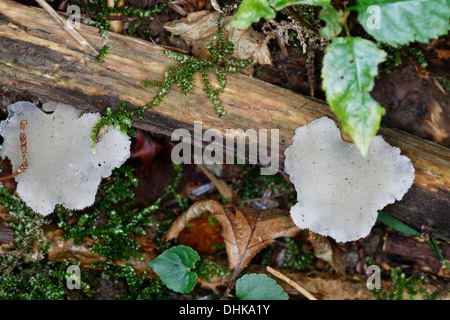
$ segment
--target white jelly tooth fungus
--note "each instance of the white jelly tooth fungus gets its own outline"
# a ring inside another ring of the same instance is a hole
[[[396,200],[400,200],[412,185],[414,178],[414,167],[408,158],[400,154],[400,149],[389,145],[381,136],[375,136],[372,141],[367,158],[363,158],[354,144],[343,141],[338,128],[333,120],[323,117],[297,129],[293,138],[293,144],[286,149],[285,170],[296,189],[298,203],[291,208],[291,215],[295,224],[301,228],[306,228],[321,235],[330,236],[338,242],[353,241],[368,235],[376,221],[379,210]]]
[[[27,153],[28,167],[26,171],[16,176],[17,186],[17,193],[26,204],[35,211],[43,215],[53,212],[55,205],[59,204],[69,209],[76,210],[82,209],[93,204],[97,190],[102,178],[108,177],[114,168],[121,166],[130,155],[130,138],[111,127],[97,145],[97,153],[93,154],[91,148],[91,131],[100,118],[99,113],[88,113],[82,114],[75,108],[68,105],[56,103],[54,113],[46,114],[30,102],[17,102],[8,107],[9,114],[8,118],[0,123],[0,134],[4,139],[1,156],[10,158],[15,171],[22,162],[20,147],[19,134],[19,125],[22,120],[27,120]]]

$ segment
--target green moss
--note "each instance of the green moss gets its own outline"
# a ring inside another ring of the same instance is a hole
[[[58,227],[66,231],[65,239],[72,238],[78,246],[85,241],[86,237],[90,237],[95,241],[91,250],[105,257],[105,261],[94,262],[91,266],[102,268],[101,277],[112,279],[114,283],[123,282],[128,291],[116,297],[122,299],[167,299],[167,288],[157,279],[147,279],[148,270],[140,275],[126,262],[131,258],[142,259],[139,249],[141,245],[130,236],[134,234],[145,234],[145,227],[155,224],[159,227],[167,224],[166,228],[158,228],[162,235],[173,223],[173,219],[167,219],[168,223],[152,221],[151,214],[164,210],[161,206],[162,200],[172,195],[183,209],[189,207],[187,202],[176,190],[182,174],[181,166],[173,165],[176,175],[174,180],[166,186],[165,193],[152,205],[142,208],[137,206],[132,188],[138,186],[138,181],[134,175],[132,168],[125,166],[114,170],[111,176],[100,186],[94,206],[81,215],[75,225],[68,225],[65,221],[65,216],[70,215],[70,211],[60,206],[55,209]],[[47,300],[66,299],[68,293],[74,293],[66,288],[66,280],[69,275],[65,272],[70,262],[58,263],[45,260],[45,254],[49,246],[45,238],[42,227],[47,223],[46,219],[33,211],[19,198],[3,187],[0,187],[0,203],[10,211],[11,221],[10,226],[14,232],[15,249],[0,257],[0,299],[43,299]],[[84,299],[93,296],[92,285],[82,281],[81,285]],[[118,259],[125,261],[123,265],[116,265]]]
[[[131,110],[125,110],[126,103],[122,103],[120,110],[116,112],[112,112],[110,108],[107,109],[107,115],[99,121],[92,131],[91,138],[94,150],[98,137],[100,131],[103,126],[114,126],[120,130],[131,127],[133,117],[138,117],[142,119],[144,112],[158,106],[167,95],[175,84],[180,87],[186,96],[194,90],[194,74],[200,74],[202,78],[202,82],[207,96],[214,106],[219,116],[226,114],[222,104],[218,97],[224,91],[226,84],[226,73],[236,73],[239,68],[243,68],[251,64],[254,59],[238,60],[231,58],[234,50],[234,45],[232,41],[225,41],[222,25],[223,14],[218,20],[218,30],[214,36],[213,42],[207,47],[212,56],[212,60],[198,60],[193,57],[169,51],[164,51],[163,55],[180,62],[182,66],[172,66],[167,68],[165,72],[165,78],[162,83],[151,81],[145,81],[141,84],[145,87],[155,87],[159,89],[152,101],[148,103],[142,108]],[[213,89],[209,80],[209,73],[211,72],[216,76],[220,85],[219,89]]]
[[[21,261],[35,260],[44,255],[49,245],[46,241],[42,227],[46,222],[42,216],[34,212],[18,197],[2,186],[0,188],[0,204],[4,206],[10,211],[10,216],[11,222],[8,223],[14,233],[15,250],[9,253],[10,259],[3,261],[0,270],[8,270],[8,268],[12,268]],[[9,266],[8,267],[4,266],[6,262]]]
[[[285,242],[287,246],[287,249],[283,265],[284,267],[291,268],[297,270],[304,270],[311,266],[315,259],[314,253],[312,250],[308,250],[303,248],[304,244],[303,242],[290,238],[286,238]]]
[[[41,260],[37,261],[23,261],[1,279],[0,284],[0,299],[7,300],[62,300],[67,298],[68,289],[66,283],[70,275],[67,271],[68,266],[74,264],[67,261],[60,263]],[[90,285],[84,281],[82,276],[80,284],[81,291],[86,298],[92,298],[92,293]],[[0,258],[0,262],[4,259],[5,258]]]
[[[299,54],[303,57],[306,58],[306,54],[303,52],[303,48],[302,43],[298,40],[297,33],[296,31],[291,31],[293,30],[289,31],[289,40],[288,38],[289,43],[297,52]]]
[[[115,267],[115,272],[114,277],[119,277],[125,280],[125,284],[127,288],[127,294],[122,294],[117,297],[117,299],[122,300],[164,300],[168,298],[168,291],[162,281],[158,279],[148,279],[147,276],[150,270],[150,267],[146,270],[140,275],[137,274],[135,269],[131,265],[128,264],[124,265]]]
[[[109,55],[110,48],[107,44],[103,45],[99,52],[99,53],[95,58],[96,62],[101,62],[108,53]]]
[[[393,267],[387,272],[385,272],[385,276],[391,279],[391,286],[387,290],[383,288],[375,289],[377,288],[371,290],[372,293],[377,300],[402,300],[405,293],[409,295],[409,299],[411,300],[420,293],[421,293],[424,299],[429,300],[434,300],[441,293],[438,289],[434,293],[430,293],[425,289],[418,290],[417,287],[419,285],[425,280],[424,276],[415,277],[411,276],[409,277],[404,273],[402,271],[400,267]],[[366,258],[367,262],[373,265],[376,264],[370,258]]]
[[[387,53],[386,61],[381,64],[379,68],[379,75],[383,74],[383,73],[387,74],[392,72],[396,68],[401,66],[405,61],[406,56],[409,55],[419,63],[423,69],[426,69],[428,65],[424,54],[422,50],[418,48],[410,46],[404,46],[397,48],[392,47],[388,45],[381,43],[377,43],[378,47],[383,50]],[[371,40],[370,36],[367,37]]]
[[[301,271],[306,270],[312,266],[315,261],[314,251],[303,248],[304,244],[302,241],[290,238],[284,238],[284,242],[286,249],[284,259],[281,267],[288,268]],[[273,257],[275,253],[275,249],[270,245],[261,251],[262,263],[264,265],[271,265]]]
[[[93,129],[91,133],[91,139],[92,149],[95,154],[96,144],[101,140],[104,133],[103,128],[107,128],[112,126],[118,130],[123,134],[128,135],[131,129],[132,123],[132,116],[138,112],[130,111],[126,110],[127,102],[122,102],[120,106],[118,111],[114,112],[108,106],[106,116],[101,118],[96,124]]]
[[[61,300],[64,296],[64,291],[63,282],[65,274],[64,271],[64,267],[53,270],[47,264],[43,264],[39,262],[23,263],[17,266],[14,271],[9,272],[2,280],[0,283],[0,298],[7,300]]]
[[[177,202],[179,207],[181,211],[185,211],[187,210],[189,206],[188,199],[182,197],[176,190],[179,184],[182,174],[182,168],[180,165],[173,163],[172,165],[176,173],[176,175],[173,181],[173,182],[167,184],[165,189],[165,193],[160,197],[156,200],[155,205],[160,205],[162,200],[169,196],[173,196]]]
[[[194,272],[195,271],[199,277],[207,281],[209,281],[214,277],[219,277],[227,275],[231,274],[230,273],[230,271],[219,264],[211,260],[207,259],[201,259],[201,260],[197,262]]]
[[[132,207],[135,203],[134,194],[131,187],[136,187],[138,183],[130,167],[122,166],[121,168],[114,170],[110,178],[109,182],[105,183],[100,189],[98,198],[93,207],[93,211],[83,214],[75,225],[71,226],[66,224],[64,220],[64,211],[58,209],[57,213],[59,220],[58,226],[62,229],[67,231],[65,238],[73,238],[76,245],[80,245],[84,241],[86,237],[92,237],[95,243],[91,250],[103,256],[109,261],[113,263],[118,259],[127,260],[133,257],[138,259],[141,257],[138,251],[140,244],[129,236],[133,233],[140,234],[145,234],[144,227],[150,224],[151,220],[149,213],[157,209],[157,206],[152,206],[142,209]]]
[[[14,234],[14,249],[4,254],[0,257],[0,299],[10,300],[20,300],[63,299],[68,262],[61,263],[49,262],[44,259],[46,253],[49,247],[49,243],[47,242],[42,228],[47,222],[42,216],[34,212],[18,197],[5,188],[0,186],[0,203],[9,210],[11,222],[8,223]],[[86,284],[82,287],[87,288]]]
[[[424,52],[420,49],[415,47],[409,46],[404,46],[403,49],[411,56],[418,61],[422,68],[425,69],[428,67],[428,63],[426,60]]]
[[[147,81],[142,84],[145,86],[151,86],[158,87],[159,91],[153,100],[145,106],[145,110],[151,109],[160,104],[161,100],[166,96],[175,83],[181,88],[184,94],[187,95],[194,90],[194,74],[201,74],[205,91],[209,99],[213,104],[216,110],[219,115],[225,115],[224,109],[218,97],[224,90],[226,85],[226,73],[236,73],[238,69],[250,65],[253,59],[251,58],[244,60],[235,60],[231,58],[234,50],[234,43],[231,41],[225,41],[222,25],[223,14],[219,16],[218,23],[218,30],[215,34],[212,42],[207,48],[211,54],[213,60],[197,60],[192,57],[170,51],[165,51],[163,55],[171,58],[183,64],[178,67],[170,67],[166,69],[164,83],[159,83]],[[211,87],[208,74],[210,71],[217,76],[220,87],[215,90]]]
[[[378,73],[380,74],[384,73],[386,74],[390,73],[396,68],[402,65],[403,61],[400,48],[394,48],[390,46],[379,43],[378,42],[378,46],[387,53],[386,61],[382,63],[379,67],[380,72]]]

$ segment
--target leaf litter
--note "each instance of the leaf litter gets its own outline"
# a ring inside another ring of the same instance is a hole
[[[215,186],[210,184],[194,166],[186,166],[183,175],[184,182],[180,191],[184,195],[186,190],[197,190],[204,186],[206,191],[191,194],[189,198],[194,204],[182,214],[174,201],[166,203],[169,210],[163,214],[170,216],[178,216],[174,223],[167,223],[169,229],[162,239],[168,244],[181,239],[188,228],[199,226],[197,230],[204,229],[207,221],[212,222],[208,217],[213,217],[221,228],[213,228],[216,235],[220,233],[215,242],[207,245],[218,245],[222,240],[228,257],[228,266],[233,272],[232,278],[236,281],[237,274],[244,269],[255,272],[263,272],[260,267],[261,259],[257,255],[272,247],[276,250],[274,261],[283,260],[284,245],[282,237],[291,237],[302,240],[308,249],[312,249],[319,260],[309,269],[312,273],[291,273],[292,277],[300,282],[306,282],[307,288],[321,298],[369,299],[370,297],[362,282],[357,282],[353,279],[341,278],[334,275],[334,271],[352,275],[353,268],[349,262],[349,255],[354,252],[351,247],[338,246],[332,241],[312,233],[306,234],[294,226],[286,210],[279,209],[265,210],[220,203],[223,198],[215,192]],[[135,168],[143,172],[139,180],[142,184],[136,189],[142,204],[157,198],[157,194],[163,192],[163,186],[174,177],[167,161],[170,153],[170,144],[161,145],[156,139],[142,136],[142,132],[138,132],[138,142],[144,144],[137,147],[134,162]],[[217,30],[217,12],[197,11],[178,21],[166,23],[165,28],[173,34],[177,34],[189,44],[193,46],[192,53],[199,59],[205,58],[209,53],[206,47],[211,41],[214,34]],[[235,42],[235,59],[245,59],[255,53],[259,56],[255,63],[271,65],[270,54],[264,40],[264,35],[251,29],[243,30],[232,29],[225,18],[224,27],[227,39]],[[141,266],[142,274],[145,270],[145,266],[158,253],[155,236],[150,233],[155,231],[147,227],[148,235],[139,237],[133,234],[147,254],[139,261],[132,260],[126,261],[136,267]],[[66,246],[58,253],[53,250],[64,243],[60,233],[47,228],[47,239],[53,241],[50,252],[63,261],[80,249],[75,246]],[[209,287],[213,286],[220,291],[224,284],[230,287],[233,283],[228,275],[209,282]],[[90,259],[102,259],[89,250],[89,238],[85,244],[87,250],[82,252]],[[288,33],[279,33],[276,41],[287,43]],[[229,180],[238,180],[242,172],[228,175]],[[149,182],[149,176],[153,177],[158,171],[160,176]],[[280,207],[286,207],[287,197],[283,197],[284,201]],[[247,198],[246,203],[253,204],[258,202]],[[185,237],[185,241],[192,244],[192,238]],[[207,237],[208,233],[200,234],[199,239]],[[197,1],[184,1],[189,4]],[[271,25],[273,30],[279,26]],[[218,253],[211,250],[208,254]],[[323,270],[333,271],[324,273]],[[285,290],[292,296],[292,292]],[[282,266],[279,262],[276,267]]]

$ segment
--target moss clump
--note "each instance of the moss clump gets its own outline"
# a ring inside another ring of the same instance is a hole
[[[0,299],[9,300],[62,300],[66,298],[66,281],[68,277],[67,269],[70,264],[68,261],[61,263],[42,261],[34,261],[30,262],[23,262],[12,271],[5,275],[0,282]],[[80,284],[85,293],[89,293],[89,286],[84,282]]]
[[[133,233],[142,235],[145,234],[145,227],[151,223],[150,213],[158,209],[158,205],[152,205],[143,209],[135,207],[134,193],[131,188],[137,186],[138,182],[133,173],[133,169],[127,166],[123,166],[114,170],[108,182],[103,185],[100,189],[98,199],[94,205],[93,211],[84,214],[80,217],[75,225],[71,226],[65,223],[63,210],[58,211],[59,222],[58,225],[61,229],[68,231],[64,239],[73,238],[76,245],[79,245],[84,242],[86,237],[91,237],[95,243],[91,250],[105,257],[107,263],[115,264],[116,260],[120,259],[125,261],[131,258],[141,259],[141,255],[137,250],[141,247],[137,241],[130,237]]]
[[[150,267],[139,276],[135,270],[130,264],[120,266],[116,266],[114,272],[107,275],[103,271],[103,277],[118,278],[124,279],[125,284],[127,288],[127,293],[118,295],[116,299],[123,300],[163,300],[168,299],[168,290],[161,280],[157,279],[148,279],[147,276],[150,270]]]
[[[171,195],[178,201],[180,206],[187,207],[186,199],[183,198],[175,191],[182,173],[181,166],[174,165],[177,175],[173,182],[167,186],[164,194],[153,204],[144,208],[137,207],[132,187],[137,187],[138,183],[131,167],[123,166],[114,170],[111,176],[100,189],[97,202],[93,206],[93,210],[82,215],[74,225],[68,225],[64,218],[65,214],[62,210],[57,212],[59,220],[58,226],[62,229],[67,231],[65,238],[73,238],[76,245],[80,245],[88,237],[94,239],[94,244],[90,250],[104,257],[105,261],[93,261],[92,267],[102,269],[102,277],[117,282],[123,282],[127,288],[127,294],[121,294],[116,298],[137,300],[144,299],[161,299],[166,296],[167,291],[160,281],[155,279],[147,279],[147,275],[150,269],[146,269],[142,274],[138,275],[132,266],[127,262],[132,258],[140,260],[144,258],[139,251],[141,246],[132,236],[133,234],[144,235],[146,227],[152,226],[162,223],[153,221],[151,214],[157,215],[162,209],[161,204],[162,200]],[[124,261],[123,265],[117,265],[118,260]],[[174,221],[170,220],[169,226]],[[161,231],[159,225],[157,230]]]
[[[304,244],[303,242],[290,238],[286,238],[285,242],[287,247],[287,249],[283,265],[283,267],[291,268],[297,270],[301,270],[299,271],[305,270],[312,265],[315,260],[315,256],[313,251],[303,248]]]
[[[109,126],[113,125],[122,131],[123,128],[129,128],[132,122],[132,118],[136,116],[142,119],[144,112],[158,106],[167,95],[175,84],[182,89],[183,93],[187,95],[194,90],[195,73],[201,75],[205,91],[209,99],[213,104],[219,116],[225,115],[226,113],[221,102],[218,97],[224,91],[226,84],[226,73],[236,73],[239,68],[243,68],[251,64],[253,60],[251,57],[245,60],[236,60],[231,57],[234,50],[234,43],[231,41],[225,41],[222,25],[223,14],[219,16],[218,23],[218,30],[215,34],[212,43],[207,47],[212,56],[212,60],[198,60],[193,57],[169,51],[164,51],[163,55],[173,59],[181,63],[181,66],[172,66],[167,68],[165,72],[165,78],[162,83],[151,81],[145,81],[141,84],[145,87],[155,87],[159,89],[152,101],[148,103],[142,108],[131,110],[125,110],[126,103],[122,103],[119,112],[113,112],[108,107],[106,116],[99,121],[92,131],[92,140],[94,148],[100,129],[104,126]],[[209,74],[211,72],[216,76],[220,85],[219,89],[213,89],[209,80]]]
[[[230,274],[230,271],[219,264],[211,260],[207,259],[202,259],[196,264],[195,271],[199,277],[207,281],[209,281],[214,277],[219,277],[224,276]]]
[[[42,226],[46,223],[44,218],[40,215],[34,212],[18,197],[5,188],[0,186],[0,204],[10,211],[10,220],[9,225],[13,231],[14,235],[14,241],[15,249],[5,254],[0,261],[0,281],[17,266],[24,262],[41,260],[48,249],[48,244],[45,238]]]
[[[419,289],[415,288],[422,283],[426,279],[423,275],[418,277],[408,276],[404,273],[402,271],[400,267],[393,267],[388,271],[383,273],[385,276],[391,279],[391,284],[390,288],[386,289],[382,287],[378,289],[376,288],[372,289],[371,291],[374,296],[377,300],[404,300],[403,295],[404,297],[405,292],[409,297],[410,301],[421,292],[423,298],[427,300],[433,300],[437,298],[440,293],[440,290],[436,290],[435,292],[430,294],[426,289],[417,290]],[[366,261],[372,265],[375,265],[374,261],[369,258],[366,258]]]
[[[289,268],[301,271],[309,269],[315,261],[315,256],[313,251],[308,249],[303,248],[304,246],[304,242],[291,238],[284,238],[284,245],[286,249],[284,259],[280,267]],[[264,265],[271,265],[273,257],[276,252],[274,247],[270,246],[261,251],[262,263]]]
[[[194,90],[194,74],[201,74],[204,88],[209,99],[214,105],[216,110],[219,115],[225,115],[225,111],[218,97],[224,90],[226,85],[226,77],[225,73],[236,73],[238,69],[250,65],[253,59],[251,58],[244,60],[235,60],[231,58],[234,50],[234,43],[231,41],[225,41],[222,25],[223,13],[218,18],[218,30],[215,34],[212,42],[207,48],[211,54],[213,60],[197,60],[189,56],[169,51],[165,51],[163,55],[171,58],[181,63],[183,66],[175,67],[170,67],[166,69],[164,82],[160,83],[149,81],[143,83],[144,86],[151,86],[158,87],[159,91],[153,100],[145,106],[145,111],[160,104],[161,100],[165,97],[175,83],[182,89],[184,94],[187,95]],[[215,90],[211,87],[208,74],[210,72],[214,73],[219,81],[220,87]]]
[[[396,48],[386,45],[382,43],[377,43],[378,47],[383,50],[387,53],[386,61],[381,64],[379,68],[380,71],[378,77],[383,73],[388,74],[392,72],[396,68],[401,66],[405,61],[406,56],[409,56],[416,60],[423,69],[426,69],[428,66],[425,56],[424,52],[420,49],[416,47],[408,46],[403,46]]]
[[[67,260],[62,263],[52,262],[45,260],[45,255],[50,245],[46,240],[42,227],[47,224],[46,220],[40,215],[35,213],[18,197],[13,194],[4,187],[0,187],[0,203],[8,209],[10,213],[10,220],[9,225],[12,229],[14,233],[14,241],[15,249],[0,256],[0,299],[9,300],[58,300],[65,299],[66,295],[66,279],[70,276],[67,272],[67,268],[70,264]],[[91,292],[87,283],[80,281],[81,289],[88,298]]]

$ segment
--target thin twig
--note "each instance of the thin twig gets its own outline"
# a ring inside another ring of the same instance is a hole
[[[314,297],[314,296],[301,286],[297,283],[286,276],[280,272],[274,269],[267,265],[266,269],[267,271],[281,280],[285,281],[287,283],[294,288],[308,299],[311,300],[318,300],[318,299]]]
[[[294,191],[291,190],[287,192],[284,192],[269,196],[270,197],[264,197],[256,198],[241,200],[237,202],[238,206],[240,204],[256,202],[264,200],[276,198],[288,195]]]
[[[217,179],[214,174],[211,173],[205,166],[201,164],[197,164],[197,166],[205,175],[215,186],[219,192],[221,196],[225,199],[232,199],[233,194],[232,191],[224,181],[222,180]],[[194,157],[196,161],[194,162],[199,162],[195,154]]]
[[[217,179],[212,173],[201,164],[197,164],[197,166],[207,177],[214,185],[217,189],[222,197],[225,199],[231,199],[233,195],[232,191],[224,181],[222,180]]]
[[[84,47],[88,47],[96,56],[98,55],[98,51],[83,37],[74,29],[70,23],[62,18],[45,0],[36,0],[37,3],[54,18],[55,21],[61,25],[64,29],[66,31],[78,42]]]

